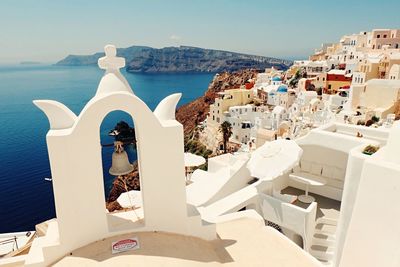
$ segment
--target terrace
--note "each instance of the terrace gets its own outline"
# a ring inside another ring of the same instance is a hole
[[[304,150],[297,166],[270,180],[256,179],[244,171],[248,163],[242,161],[236,168],[243,171],[238,175],[232,176],[237,182],[233,184],[231,179],[225,178],[226,182],[218,185],[218,189],[209,197],[212,201],[202,201],[206,204],[198,206],[201,216],[210,221],[217,221],[220,216],[247,209],[254,209],[263,217],[267,225],[276,225],[281,232],[324,264],[333,264],[335,257],[335,250],[341,251],[344,235],[339,231],[346,231],[351,213],[360,177],[360,171],[354,166],[360,166],[359,160],[365,160],[368,156],[362,154],[361,150],[368,144],[384,144],[389,133],[384,129],[376,129],[338,124],[333,124],[312,130],[308,135],[301,138],[295,142]],[[307,185],[292,176],[299,176],[311,181],[324,181],[316,186],[311,183],[309,190],[309,196],[316,198],[310,203],[301,200]],[[360,138],[352,134],[364,129],[366,137]],[[342,198],[345,198],[348,206],[341,215]],[[213,188],[213,182],[209,179],[208,189]],[[345,183],[352,189],[345,192]],[[210,171],[217,172],[218,168],[213,167]],[[214,177],[215,181],[221,180],[219,177]],[[346,218],[340,222],[341,216]],[[214,158],[211,162],[218,161]],[[207,197],[202,193],[202,197]]]

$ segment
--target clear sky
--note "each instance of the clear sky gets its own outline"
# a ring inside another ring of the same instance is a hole
[[[90,54],[102,50],[103,45],[111,43],[123,48],[133,45],[145,45],[157,47],[186,45],[234,51],[260,55],[287,58],[297,58],[306,57],[324,42],[336,42],[343,35],[376,28],[400,28],[400,0],[329,0],[274,0],[162,0],[90,1],[66,0],[62,1],[46,0],[17,1],[13,0],[1,0],[0,5],[0,64],[31,60],[45,62],[54,62],[70,54]]]

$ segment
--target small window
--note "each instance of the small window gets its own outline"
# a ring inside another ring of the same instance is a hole
[[[215,122],[215,116],[213,114],[213,119]]]
[[[386,33],[384,36],[383,34],[383,38],[387,38],[387,37]]]
[[[330,83],[328,86],[328,89],[331,89],[332,85]]]
[[[378,40],[380,38],[380,34],[378,34],[377,36]]]

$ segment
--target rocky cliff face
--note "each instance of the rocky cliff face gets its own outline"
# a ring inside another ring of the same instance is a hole
[[[186,46],[176,47],[167,47],[158,49],[142,46],[134,46],[127,48],[122,48],[117,51],[118,55],[126,59],[126,71],[134,73],[157,73],[190,72],[194,73],[199,72],[222,72],[227,71],[231,72],[246,68],[263,69],[274,66],[279,69],[287,69],[292,63],[291,61],[267,57],[250,55],[218,50],[206,49]],[[56,65],[78,66],[81,65],[95,65],[100,57],[104,56],[104,52],[86,56],[70,55],[64,59],[56,63]]]
[[[247,69],[243,70],[237,71],[231,73],[229,72],[224,72],[216,75],[210,84],[208,88],[203,96],[197,99],[178,108],[176,114],[176,118],[184,127],[184,131],[186,135],[191,132],[199,122],[204,121],[209,111],[209,105],[213,103],[216,97],[217,93],[223,91],[227,89],[231,89],[238,88],[242,85],[244,85],[246,81],[252,78],[255,78],[257,71],[253,69]]]

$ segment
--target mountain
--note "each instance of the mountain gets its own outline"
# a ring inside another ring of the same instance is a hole
[[[260,56],[250,55],[226,51],[199,48],[186,46],[174,47],[167,47],[159,49],[143,46],[134,46],[126,48],[119,48],[117,51],[118,56],[126,58],[126,70],[133,73],[186,72],[211,72],[236,71],[242,69],[250,68],[262,70],[266,68],[274,66],[276,68],[286,70],[292,63],[292,61]],[[72,66],[93,65],[97,64],[97,60],[105,54],[100,52],[92,55],[70,55],[55,64],[57,65]]]

